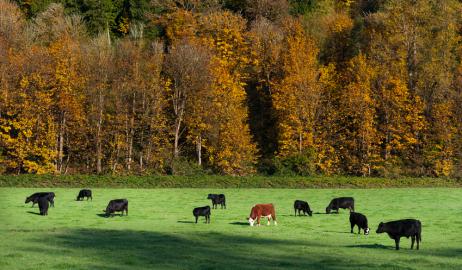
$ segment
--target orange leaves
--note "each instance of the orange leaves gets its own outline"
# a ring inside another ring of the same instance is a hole
[[[288,35],[284,38],[285,48],[282,61],[283,63],[282,71],[283,77],[275,86],[274,94],[272,95],[273,105],[278,117],[279,143],[278,155],[283,156],[287,156],[301,151],[305,148],[314,147],[313,142],[313,133],[315,113],[317,109],[320,91],[320,88],[316,78],[319,72],[317,68],[317,60],[316,58],[318,51],[313,41],[305,36],[301,26],[297,21],[286,21],[284,25]]]
[[[186,38],[190,38],[194,37],[197,31],[197,19],[195,14],[189,11],[181,9],[178,9],[173,12],[166,15],[160,18],[158,22],[165,27],[166,35],[167,39],[173,44],[179,40]]]

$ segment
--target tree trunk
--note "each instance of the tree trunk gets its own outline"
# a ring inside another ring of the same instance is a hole
[[[133,158],[133,150],[134,132],[134,128],[135,108],[135,101],[136,95],[134,92],[133,97],[132,106],[132,110],[130,119],[130,123],[128,137],[128,153],[127,168],[129,172],[131,169],[131,165]]]
[[[103,97],[100,89],[99,94],[98,100],[99,108],[97,125],[96,144],[96,170],[99,175],[102,171],[102,166],[101,162],[102,158],[102,153],[101,132],[102,127],[103,109]]]
[[[197,151],[198,165],[201,166],[202,162],[202,156],[201,158],[202,152],[201,154],[202,148],[202,140],[201,135],[199,135],[197,143]]]
[[[65,128],[66,120],[66,116],[65,112],[62,112],[59,134],[58,143],[58,164],[57,162],[58,167],[57,169],[60,174],[62,173],[63,164],[63,160],[64,152],[63,154],[64,142]]]
[[[299,154],[303,153],[302,152],[302,138],[303,140],[302,135],[302,131],[300,131],[299,134],[299,148],[298,146],[299,150]]]
[[[179,141],[181,126],[182,119],[181,118],[177,118],[176,121],[175,131],[174,142],[174,157],[175,159],[179,157]]]

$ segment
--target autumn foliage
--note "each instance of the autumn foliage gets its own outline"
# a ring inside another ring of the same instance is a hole
[[[89,7],[98,4],[88,0],[85,8],[53,3],[45,6],[30,2],[0,0],[0,174],[47,173],[180,174],[189,171],[232,175],[265,174],[333,175],[338,174],[391,177],[401,175],[424,176],[462,176],[462,47],[461,1],[405,0],[365,1],[223,1],[140,1],[139,5],[112,6],[113,2],[101,1],[96,10]]]

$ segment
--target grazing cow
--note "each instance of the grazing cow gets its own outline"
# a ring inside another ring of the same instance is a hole
[[[211,199],[212,203],[212,209],[214,208],[216,209],[218,204],[222,205],[221,206],[221,209],[223,209],[223,206],[226,210],[226,202],[225,195],[223,194],[208,194],[208,195],[207,199]]]
[[[88,189],[84,189],[80,190],[76,200],[79,201],[84,199],[84,197],[86,197],[88,202],[89,197],[92,201],[92,191]]]
[[[121,215],[122,217],[123,215],[123,211],[126,211],[126,215],[128,216],[128,200],[126,199],[114,199],[116,200],[111,200],[108,204],[107,209],[102,211],[106,212],[106,217],[110,216],[114,216],[114,213],[117,212],[122,212]]]
[[[205,206],[203,207],[198,207],[193,209],[193,214],[195,218],[195,223],[197,223],[199,215],[200,216],[204,216],[206,220],[206,223],[210,223],[210,217],[211,213],[210,208],[209,206]]]
[[[44,197],[46,198],[53,208],[54,206],[54,201],[55,193],[53,192],[37,192],[26,198],[25,203],[33,202],[32,203],[32,207],[37,203],[38,203],[39,198]]]
[[[336,213],[339,213],[339,208],[345,209],[349,208],[350,212],[354,212],[354,198],[350,197],[338,197],[340,198],[335,198],[331,200],[330,204],[326,207],[326,212],[328,215],[331,211],[332,210],[336,210]]]
[[[309,206],[308,202],[299,200],[295,200],[294,205],[295,217],[297,214],[297,210],[300,217],[300,211],[303,211],[304,215],[309,214],[307,215],[312,216],[312,212]]]
[[[44,216],[48,214],[49,203],[48,199],[44,196],[38,198],[38,203],[40,214]]]
[[[261,217],[267,217],[268,221],[267,225],[270,225],[270,220],[273,219],[274,223],[274,225],[277,225],[275,210],[273,204],[256,204],[256,205],[252,207],[251,211],[250,216],[248,219],[250,226],[254,225],[255,221],[257,221],[257,226],[260,226],[260,221]]]
[[[365,215],[355,212],[350,212],[350,217],[349,217],[351,228],[351,233],[353,233],[353,229],[356,224],[358,227],[358,234],[360,234],[361,229],[363,229],[365,235],[368,235],[370,230],[368,226],[368,221]]]
[[[376,232],[377,233],[382,233],[386,232],[390,238],[395,240],[396,250],[399,250],[399,246],[400,238],[403,237],[409,238],[410,236],[412,241],[411,244],[411,249],[413,249],[414,243],[417,240],[417,250],[419,250],[419,244],[422,240],[421,235],[421,230],[422,230],[420,221],[415,219],[403,219],[405,220],[400,220],[383,223],[383,222],[380,223]]]

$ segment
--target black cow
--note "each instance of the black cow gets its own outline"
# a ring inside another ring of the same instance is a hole
[[[307,215],[312,216],[312,212],[309,206],[308,202],[300,200],[295,200],[294,205],[295,217],[297,214],[297,210],[300,217],[300,211],[303,211],[304,215],[309,214]]]
[[[92,201],[92,191],[88,189],[84,189],[80,190],[76,200],[79,201],[84,199],[84,197],[86,197],[88,202],[89,197]]]
[[[420,221],[415,219],[403,219],[405,220],[400,220],[383,223],[383,222],[380,223],[376,232],[377,233],[382,233],[386,232],[390,238],[395,240],[396,250],[399,250],[399,246],[400,238],[403,237],[409,238],[410,236],[412,241],[411,244],[411,249],[413,249],[414,243],[417,240],[417,250],[419,250],[419,244],[422,240],[421,235],[422,226]]]
[[[53,192],[37,192],[39,193],[35,193],[30,196],[26,198],[25,203],[33,202],[32,207],[39,201],[39,198],[44,197],[46,198],[53,208],[54,206],[54,201],[55,193]]]
[[[195,218],[195,223],[197,223],[199,215],[200,216],[205,216],[206,222],[206,223],[210,223],[210,217],[211,213],[210,208],[209,206],[205,206],[203,207],[194,208],[193,210],[193,214]]]
[[[326,207],[326,212],[328,215],[331,211],[332,210],[336,210],[336,213],[339,213],[339,208],[345,209],[349,208],[350,212],[354,212],[354,198],[350,197],[338,197],[340,198],[335,198],[331,200],[330,204]]]
[[[365,235],[368,235],[370,230],[368,226],[368,221],[365,215],[355,212],[350,212],[350,216],[349,219],[351,227],[351,233],[353,233],[353,229],[356,224],[358,227],[358,234],[360,234],[361,229],[363,229]]]
[[[208,194],[208,195],[207,199],[211,199],[212,203],[212,209],[214,208],[216,209],[218,204],[219,204],[221,205],[221,209],[223,209],[223,206],[226,210],[226,199],[224,194]]]
[[[126,211],[126,215],[128,216],[128,200],[126,199],[114,199],[116,200],[111,200],[108,204],[107,208],[103,211],[106,212],[106,217],[110,216],[114,216],[114,213],[117,212],[122,212],[121,215],[122,217],[123,215],[123,211]]]
[[[40,215],[48,215],[49,202],[47,198],[44,196],[38,198],[38,205],[39,207]]]

